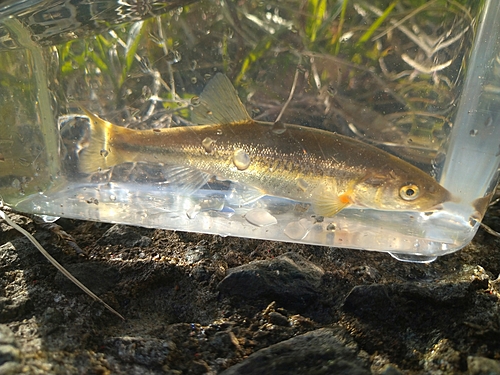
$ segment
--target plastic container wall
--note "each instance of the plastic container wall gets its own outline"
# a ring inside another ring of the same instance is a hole
[[[380,2],[340,2],[320,8],[311,3],[297,12],[288,7],[249,1],[237,8],[233,3],[179,2],[172,5],[151,2],[147,12],[116,1],[72,4],[40,0],[24,6],[8,4],[0,9],[0,72],[2,76],[0,131],[0,194],[5,204],[20,212],[206,233],[389,252],[402,260],[429,261],[463,247],[473,238],[496,184],[499,154],[498,98],[500,77],[499,4],[493,1],[437,1],[421,4],[409,0]],[[201,135],[199,123],[239,120],[234,114],[221,116],[231,95],[240,99],[253,121],[267,123],[271,140],[250,131],[234,139],[234,154],[225,171],[213,166],[212,145],[231,144],[231,126],[209,138]],[[444,199],[439,210],[404,208],[400,190],[393,196],[367,194],[368,189],[389,186],[395,170],[408,163],[418,168],[403,184],[407,192],[419,194],[420,172],[433,178],[453,195]],[[176,138],[180,144],[202,137],[207,158],[194,169],[165,156],[138,136],[147,130],[171,139],[182,127],[191,127],[192,136]],[[95,115],[131,132],[121,140],[110,131],[107,146],[94,156],[101,160],[126,144],[136,153],[91,172],[83,167],[82,157],[97,137],[87,115]],[[306,170],[315,170],[318,176],[330,174],[317,161],[336,154],[330,164],[349,169],[329,191],[336,203],[318,204],[317,191],[310,192],[317,175],[301,175],[307,160],[313,160]],[[355,139],[353,148],[341,140],[338,155],[331,150],[317,151],[319,159],[294,158],[297,153],[323,149],[324,144],[313,128]],[[222,101],[212,103],[201,120],[196,108],[213,90],[207,89],[220,71],[226,75],[237,91],[214,92]],[[258,158],[252,151],[264,143],[276,145],[260,155],[271,165],[253,180],[238,177]],[[286,132],[305,135],[293,139],[296,150],[274,142]],[[372,159],[386,158],[387,153],[397,156],[394,167]],[[319,138],[316,145],[306,144],[307,138]],[[364,175],[350,174],[352,164]],[[326,205],[344,209],[319,209]],[[298,193],[286,193],[291,185]]]

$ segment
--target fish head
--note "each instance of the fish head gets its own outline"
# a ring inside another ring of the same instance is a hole
[[[383,210],[404,211],[433,212],[442,209],[442,204],[446,202],[455,200],[451,193],[429,175],[417,168],[410,165],[405,166],[405,168],[391,168],[378,173],[368,173],[366,177],[353,188],[353,202],[359,205],[371,208]]]

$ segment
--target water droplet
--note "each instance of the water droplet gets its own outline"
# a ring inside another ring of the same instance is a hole
[[[264,227],[272,225],[277,224],[277,219],[266,210],[264,209],[254,209],[245,214],[245,219],[251,224],[260,227]]]
[[[191,80],[191,82],[192,84],[196,84],[197,82],[197,78],[196,77],[192,77]]]
[[[202,144],[203,147],[207,153],[211,153],[213,151],[214,147],[214,145],[216,141],[209,137],[205,137],[207,138],[203,139]]]
[[[276,121],[272,126],[271,131],[275,134],[282,134],[286,131],[286,127],[284,123],[280,121]]]
[[[245,170],[250,166],[251,160],[250,156],[243,150],[239,149],[234,152],[233,157],[233,162],[235,166],[236,166],[238,170]]]
[[[223,131],[221,129],[217,129],[216,134],[219,135],[219,136],[223,134]]]
[[[299,222],[289,222],[285,228],[284,232],[290,239],[295,240],[300,240],[304,239],[307,235],[309,231]]]
[[[201,103],[201,101],[199,97],[198,96],[194,96],[190,99],[190,103],[194,106],[199,106]]]
[[[198,64],[196,60],[192,60],[191,63],[191,69],[194,70],[197,68]]]
[[[110,201],[116,201],[116,196],[113,194],[112,193],[109,197]]]
[[[170,50],[166,56],[166,59],[167,63],[172,64],[178,63],[181,59],[181,55],[178,51],[174,50]]]
[[[474,137],[478,134],[478,130],[476,129],[472,129],[469,134],[470,134],[470,136]]]
[[[106,157],[110,154],[109,153],[107,150],[103,149],[101,149],[100,154],[101,156],[105,158]]]
[[[306,181],[302,178],[298,178],[297,181],[297,185],[301,190],[305,192],[307,189],[309,185],[307,181]]]
[[[493,117],[490,115],[489,115],[484,124],[485,127],[490,127],[493,123]]]
[[[329,223],[326,228],[327,231],[335,231],[336,229],[336,227],[334,223]]]

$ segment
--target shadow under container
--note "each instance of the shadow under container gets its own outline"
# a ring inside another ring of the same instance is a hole
[[[255,2],[245,3],[240,9],[229,3],[179,2],[172,6],[151,2],[151,10],[142,13],[115,1],[77,4],[38,0],[29,9],[12,2],[0,8],[0,193],[3,203],[16,211],[40,215],[47,221],[62,217],[214,234],[388,252],[402,260],[426,262],[460,249],[472,241],[497,185],[500,151],[500,4],[494,1],[433,1],[418,6],[411,0],[397,2],[375,1],[372,5],[343,2],[319,10],[310,8],[297,12]],[[246,200],[253,187],[213,178],[192,192],[172,182],[169,176],[176,169],[166,163],[127,163],[90,175],[79,170],[79,155],[92,142],[88,118],[82,114],[81,106],[116,124],[134,129],[152,129],[194,125],[190,111],[204,87],[218,71],[227,73],[254,119],[273,122],[287,102],[281,121],[344,134],[388,151],[431,175],[455,197],[444,204],[442,210],[431,212],[384,211],[352,206],[331,217],[318,216],[312,204],[272,195]],[[98,7],[106,4],[106,13]]]

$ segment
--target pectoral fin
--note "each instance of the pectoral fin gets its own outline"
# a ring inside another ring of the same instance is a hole
[[[339,189],[335,181],[330,181],[328,185],[322,185],[316,189],[313,195],[313,209],[315,214],[327,217],[332,217],[334,216],[343,209],[353,204],[352,196],[352,189],[342,190]]]
[[[334,216],[343,209],[351,205],[352,203],[350,198],[348,194],[335,195],[337,196],[327,194],[320,196],[314,201],[313,206],[314,212],[318,215],[326,217],[332,217]]]

